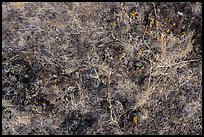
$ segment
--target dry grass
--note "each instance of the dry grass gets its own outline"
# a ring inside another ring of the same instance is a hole
[[[2,87],[2,134],[44,134],[48,135],[55,134],[62,135],[83,134],[121,134],[143,134],[202,134],[201,91],[202,62],[201,38],[202,30],[201,3],[145,3],[140,2],[132,3],[85,3],[55,2],[51,3],[25,2],[17,2],[13,3],[5,2],[2,6]]]
[[[185,66],[192,61],[198,61],[201,59],[193,60],[185,60],[185,58],[189,55],[188,53],[192,52],[193,47],[192,45],[193,41],[192,40],[193,32],[188,34],[183,38],[181,40],[174,36],[170,35],[164,36],[166,35],[162,33],[160,38],[157,40],[159,41],[158,46],[160,48],[161,52],[160,56],[157,58],[158,62],[151,61],[151,66],[149,71],[150,73],[148,84],[148,86],[146,90],[144,90],[142,95],[138,95],[139,100],[138,102],[138,106],[142,106],[147,102],[150,97],[154,92],[158,92],[158,91],[154,89],[157,87],[161,87],[165,82],[162,81],[167,78],[175,78],[175,68],[179,68]],[[165,94],[166,94],[174,90],[174,89],[178,89],[189,81],[187,77],[186,81],[176,87],[174,86],[178,85],[175,83],[168,83],[169,87],[172,84],[173,88],[168,88],[168,91],[164,90]],[[151,77],[158,77],[153,81],[151,83]],[[193,74],[188,74],[190,80]],[[174,80],[178,79],[178,81],[182,81],[178,78],[174,79]],[[165,88],[167,88],[166,85]]]

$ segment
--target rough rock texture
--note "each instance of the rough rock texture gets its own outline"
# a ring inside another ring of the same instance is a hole
[[[201,84],[202,80],[202,52],[201,45],[202,23],[202,3],[194,2],[188,3],[184,2],[174,3],[148,3],[144,2],[128,3],[81,3],[59,2],[46,3],[28,2],[17,2],[13,3],[3,2],[2,7],[2,134],[35,135],[46,134],[50,135],[95,134],[120,134],[149,135],[180,134],[184,135],[191,134],[202,135],[202,114],[201,110],[202,90]]]

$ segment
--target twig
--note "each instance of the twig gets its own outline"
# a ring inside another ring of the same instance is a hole
[[[10,61],[11,61],[16,58],[20,56],[21,55],[16,55],[12,57],[4,62],[1,63],[4,64],[5,64],[9,62]]]
[[[141,106],[145,104],[146,100],[148,100],[149,96],[153,93],[153,90],[152,89],[155,85],[161,78],[168,68],[167,66],[164,71],[162,73],[151,86],[152,87],[149,87],[145,93],[141,95],[143,97],[141,97],[139,102],[138,105],[139,106]]]
[[[163,66],[158,65],[157,68],[165,67],[169,67],[180,64],[185,63],[196,61],[201,61],[201,59],[193,59],[195,60],[190,60],[182,61],[175,63]]]
[[[149,76],[148,85],[148,89],[149,89],[151,78],[152,65],[151,59],[149,57],[150,65],[150,70],[149,74],[150,72]]]

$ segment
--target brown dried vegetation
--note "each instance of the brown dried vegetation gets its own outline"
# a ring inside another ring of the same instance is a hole
[[[201,92],[202,60],[201,38],[202,30],[201,3],[196,2],[160,3],[145,3],[140,2],[132,3],[81,3],[59,2],[46,3],[30,2],[3,2],[2,7],[2,134],[50,134],[68,135],[75,134],[143,134],[202,134]]]

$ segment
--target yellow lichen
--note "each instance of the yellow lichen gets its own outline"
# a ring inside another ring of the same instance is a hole
[[[158,34],[157,40],[158,42],[163,43],[164,35],[162,32],[159,36]]]
[[[150,27],[151,29],[155,21],[155,19],[151,18]]]
[[[170,19],[166,18],[164,19],[167,20],[168,22],[172,21]]]
[[[116,21],[112,22],[112,26],[115,27],[116,26],[116,22],[114,22]]]
[[[136,125],[138,122],[139,121],[137,116],[134,116],[133,119],[133,123],[135,129],[136,127]]]
[[[167,28],[166,33],[170,33],[170,31],[172,30],[168,29]]]
[[[51,80],[51,84],[55,85],[59,80],[56,78],[55,78]]]
[[[159,26],[159,22],[156,18],[155,23],[157,28]]]
[[[138,12],[134,11],[132,11],[131,14],[132,17],[134,17],[138,15]]]

